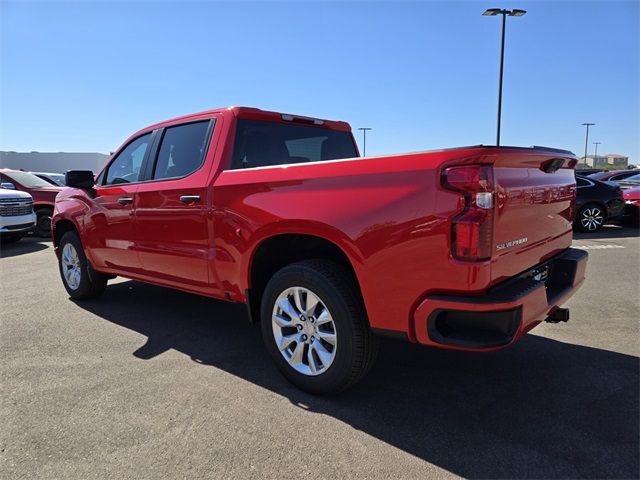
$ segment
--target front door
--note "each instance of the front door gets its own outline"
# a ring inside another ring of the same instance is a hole
[[[96,268],[105,267],[111,269],[141,274],[141,264],[136,250],[137,230],[135,226],[134,207],[139,184],[142,178],[144,161],[150,150],[152,133],[147,133],[133,140],[118,153],[101,176],[96,187],[89,220],[85,226],[87,232],[85,236],[88,249]]]

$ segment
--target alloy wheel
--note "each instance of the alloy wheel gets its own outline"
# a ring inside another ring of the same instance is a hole
[[[79,256],[75,248],[71,243],[66,243],[63,249],[61,258],[63,274],[65,281],[70,289],[75,290],[79,287],[81,279],[81,272]]]
[[[594,231],[599,229],[603,225],[604,219],[603,213],[600,208],[596,207],[591,207],[586,209],[582,213],[582,217],[580,220],[582,227],[590,231]]]
[[[314,376],[324,373],[331,365],[335,359],[337,348],[337,334],[335,324],[331,313],[320,297],[307,288],[301,287],[291,287],[282,292],[276,299],[272,314],[272,324],[273,336],[277,347],[283,357],[293,369],[302,374],[310,376]]]

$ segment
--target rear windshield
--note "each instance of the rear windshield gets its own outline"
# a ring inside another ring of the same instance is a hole
[[[231,168],[236,169],[331,160],[356,157],[357,153],[350,132],[337,131],[325,128],[300,125],[248,120],[239,120],[238,122]]]

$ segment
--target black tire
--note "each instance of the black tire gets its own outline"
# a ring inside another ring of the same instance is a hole
[[[315,394],[326,394],[340,392],[352,386],[366,374],[373,364],[378,350],[378,339],[373,334],[368,324],[364,306],[353,277],[345,268],[333,262],[322,260],[305,260],[288,265],[277,272],[268,283],[263,294],[261,306],[261,325],[263,337],[267,349],[281,372],[289,381],[302,390]],[[328,309],[333,319],[336,336],[335,356],[324,372],[312,376],[298,371],[287,362],[276,344],[272,322],[272,317],[276,301],[286,290],[294,287],[302,287],[314,293]]]
[[[603,226],[606,220],[606,208],[600,204],[591,203],[581,207],[578,211],[574,224],[574,228],[580,232],[591,233],[599,231]]]
[[[22,238],[22,234],[5,234],[0,237],[0,239],[1,243],[5,244],[14,243],[18,241]]]
[[[87,259],[77,233],[71,231],[64,234],[60,240],[59,249],[59,269],[63,284],[70,297],[75,300],[81,300],[95,298],[101,295],[105,289],[108,279],[106,275],[96,271],[92,268]],[[70,285],[65,277],[63,256],[67,245],[71,246],[77,254],[77,261],[79,276],[79,282],[75,285]]]
[[[47,207],[36,210],[36,225],[34,231],[35,235],[41,238],[51,238],[51,218],[53,215],[53,208]]]

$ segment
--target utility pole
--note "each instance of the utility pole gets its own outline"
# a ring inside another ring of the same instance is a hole
[[[587,165],[587,155],[588,141],[589,131],[589,127],[595,125],[595,123],[582,123],[581,125],[586,127],[585,149],[584,156],[584,164]]]
[[[363,157],[366,156],[366,133],[368,130],[372,130],[372,128],[370,127],[359,127],[358,130],[361,130],[363,133]]]
[[[595,152],[594,157],[597,157],[598,145],[602,143],[603,142],[593,142],[595,146]]]

